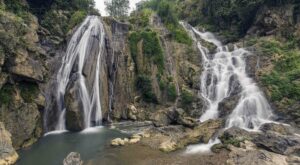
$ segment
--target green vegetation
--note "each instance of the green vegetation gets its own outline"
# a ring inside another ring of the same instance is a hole
[[[129,0],[104,0],[104,2],[106,6],[106,10],[109,15],[117,18],[123,18],[127,16],[129,8],[130,8],[129,4]]]
[[[70,18],[68,29],[71,29],[82,22],[87,15],[88,14],[84,11],[76,11],[76,12],[72,14],[71,19]]]
[[[270,92],[272,101],[280,101],[284,99],[284,98],[288,99],[292,102],[300,99],[300,85],[299,81],[300,75],[300,52],[294,39],[282,42],[278,40],[271,38],[273,39],[256,39],[257,45],[260,49],[264,55],[270,56],[273,59],[274,67],[270,74],[263,74],[262,79],[263,84],[267,87]],[[250,41],[253,42],[255,41]]]
[[[190,92],[186,90],[182,90],[181,97],[183,105],[185,106],[189,105],[193,102],[194,98],[193,94]]]
[[[151,78],[149,76],[140,74],[137,78],[136,84],[137,88],[141,91],[143,98],[146,102],[155,103],[157,103],[157,99],[155,95],[152,91]]]
[[[142,9],[151,9],[157,12],[157,13],[160,17],[162,20],[162,21],[170,32],[172,38],[176,41],[184,44],[190,45],[192,44],[192,40],[191,39],[188,35],[186,31],[180,26],[178,17],[175,9],[175,5],[174,1],[166,0],[149,0],[151,1],[146,1],[143,5]]]
[[[167,95],[169,100],[171,101],[175,101],[177,97],[176,87],[175,87],[174,83],[169,83],[167,87]]]
[[[150,18],[150,17],[153,13],[154,12],[150,9],[146,8],[147,9],[142,9],[141,11],[137,12],[129,18],[129,21],[130,23],[135,25],[140,28],[145,28],[149,26]]]
[[[38,94],[39,92],[38,85],[35,84],[22,82],[22,83],[19,87],[21,91],[21,95],[25,102],[29,103],[34,101],[34,100]]]
[[[12,99],[12,95],[14,91],[14,89],[12,85],[7,84],[3,86],[0,90],[0,101],[1,99],[0,105],[8,105]]]
[[[164,56],[162,47],[161,47],[159,39],[157,33],[153,31],[149,30],[148,31],[134,32],[131,33],[129,37],[130,46],[131,54],[135,62],[137,61],[136,59],[138,51],[138,44],[141,40],[143,43],[143,47],[142,45],[143,50],[143,54],[153,62],[153,64],[156,64],[160,73],[162,74],[164,69]]]

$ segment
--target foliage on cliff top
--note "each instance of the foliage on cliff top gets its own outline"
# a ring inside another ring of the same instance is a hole
[[[180,26],[177,12],[176,11],[176,7],[174,1],[166,0],[151,0],[143,3],[143,4],[140,8],[140,10],[150,9],[157,12],[158,16],[159,15],[166,27],[170,32],[171,37],[176,41],[184,44],[190,45],[192,44],[192,40],[191,39],[188,35],[186,31]]]

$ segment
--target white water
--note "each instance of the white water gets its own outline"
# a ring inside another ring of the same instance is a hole
[[[92,126],[92,120],[94,125],[100,125],[102,118],[100,98],[100,84],[99,80],[100,68],[101,63],[100,62],[104,49],[104,36],[105,34],[103,25],[99,17],[95,16],[88,16],[76,31],[69,42],[68,47],[61,66],[58,72],[57,77],[57,96],[56,98],[60,114],[57,122],[56,130],[65,130],[65,114],[64,97],[66,90],[67,86],[69,83],[72,70],[76,70],[78,77],[80,97],[83,103],[84,121],[86,129]],[[99,46],[100,50],[97,58],[96,71],[95,70],[94,80],[91,91],[88,91],[87,86],[86,78],[83,74],[83,70],[86,60],[89,55],[91,47],[91,43],[90,42],[93,37],[97,37],[99,40]]]
[[[212,33],[206,32],[200,32],[194,28],[184,23],[181,23],[189,32],[197,45],[202,56],[203,66],[204,71],[202,72],[201,79],[201,94],[207,103],[207,108],[199,120],[202,122],[212,119],[217,119],[219,116],[218,106],[220,102],[229,97],[235,90],[231,83],[232,79],[239,82],[241,89],[239,102],[227,119],[226,124],[226,129],[236,126],[243,129],[250,130],[258,130],[261,125],[268,122],[271,122],[272,110],[266,99],[253,80],[247,76],[245,58],[251,54],[251,53],[242,48],[235,47],[234,51],[229,51],[228,47],[221,44]],[[216,139],[211,139],[208,144],[201,144],[188,149],[189,153],[194,153],[195,151],[204,152],[219,141]],[[216,53],[210,53],[208,48],[204,47],[197,38],[199,38],[216,46]]]

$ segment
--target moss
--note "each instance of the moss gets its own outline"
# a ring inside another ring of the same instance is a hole
[[[3,86],[0,91],[0,101],[1,99],[0,105],[7,105],[11,102],[13,93],[14,91],[14,89],[12,85],[7,84]]]
[[[24,100],[25,102],[30,103],[34,101],[34,100],[37,96],[39,92],[38,86],[37,84],[29,83],[22,82],[22,83],[19,87],[21,91],[21,96]]]
[[[69,26],[68,29],[72,29],[73,28],[77,25],[81,23],[87,15],[88,14],[84,11],[75,11],[77,12],[73,13],[69,22]]]
[[[183,105],[185,106],[189,105],[193,102],[194,98],[193,93],[190,92],[186,90],[183,90],[181,94],[181,97]]]
[[[142,98],[143,96],[144,101],[152,103],[157,103],[157,99],[155,95],[152,91],[152,89],[151,78],[149,76],[145,75],[138,75],[136,82],[136,86],[138,90],[142,93]]]

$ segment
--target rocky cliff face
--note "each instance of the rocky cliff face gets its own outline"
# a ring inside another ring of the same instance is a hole
[[[169,32],[156,14],[150,14],[148,21],[150,32],[139,32],[143,30],[136,24],[127,25],[110,19],[106,19],[108,35],[108,57],[110,64],[109,70],[111,83],[110,94],[113,98],[111,103],[111,118],[115,120],[151,120],[160,122],[161,118],[168,120],[167,114],[170,109],[181,107],[190,115],[196,117],[200,116],[199,111],[203,106],[201,100],[197,95],[199,90],[199,83],[201,67],[201,57],[199,56],[195,45],[189,45],[181,44],[169,38]],[[136,34],[142,36],[133,42],[133,38]],[[154,49],[147,53],[147,49],[153,45],[146,44],[153,44]],[[156,52],[151,55],[151,51]],[[131,31],[129,28],[131,25]]]

